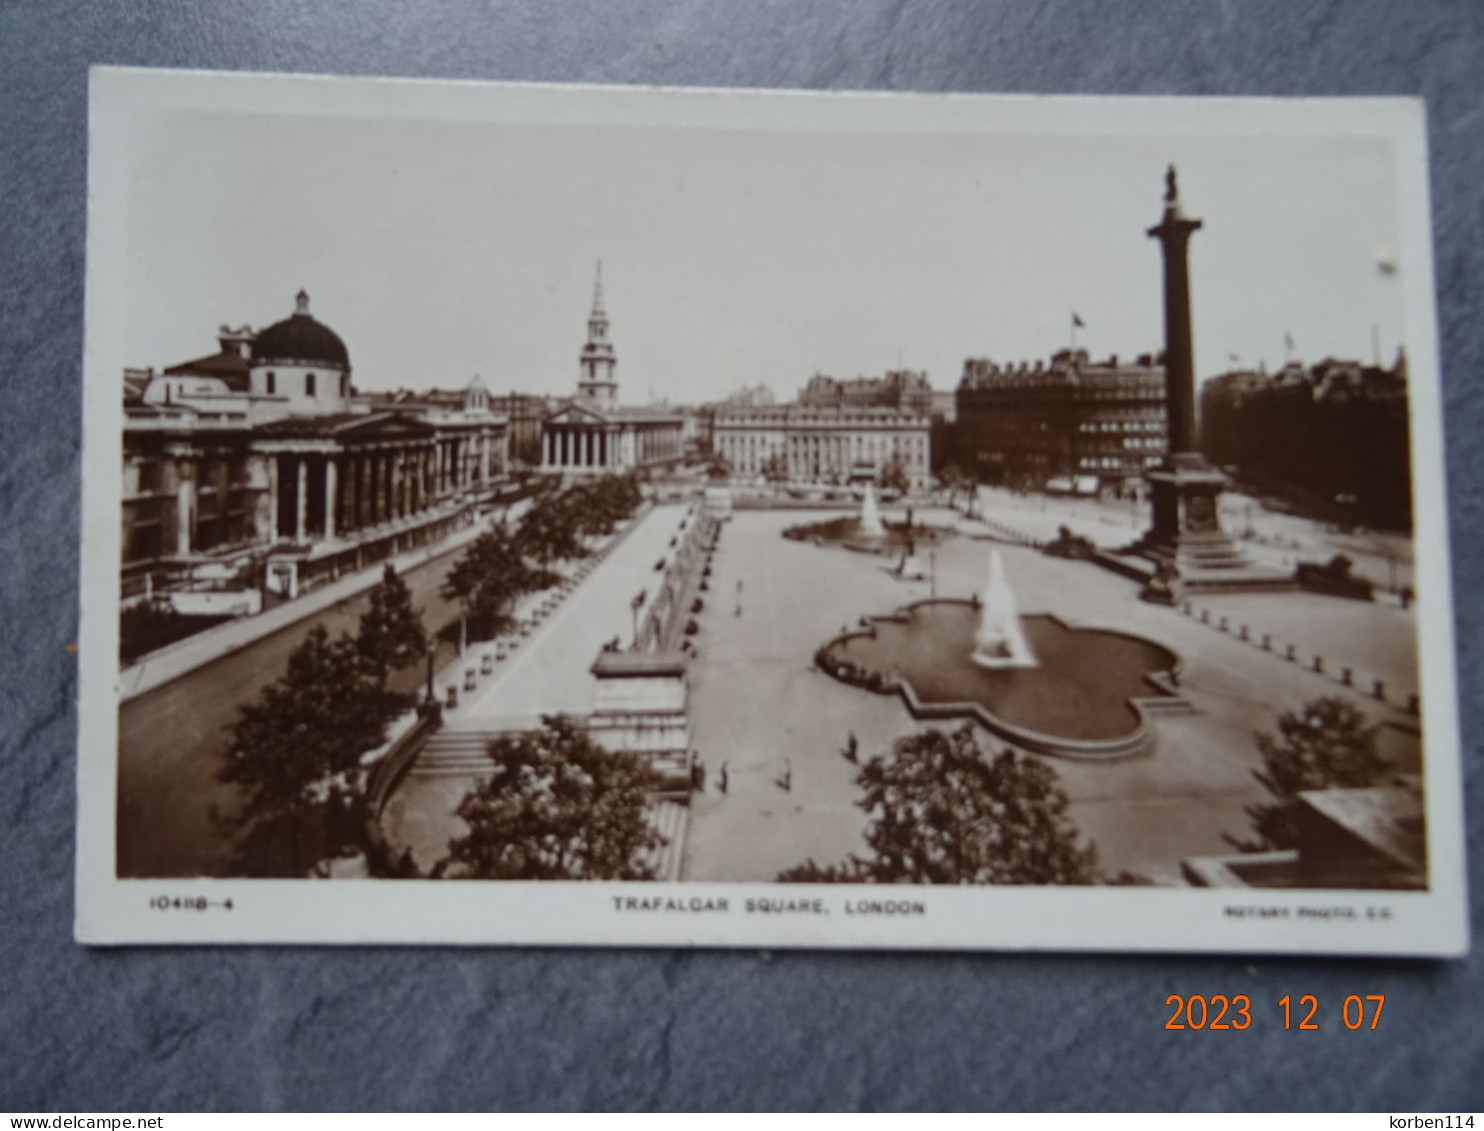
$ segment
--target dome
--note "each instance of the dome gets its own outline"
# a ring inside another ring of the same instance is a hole
[[[349,369],[349,359],[345,344],[337,334],[309,314],[309,297],[302,289],[297,296],[295,314],[260,331],[252,344],[252,360],[254,364],[262,362],[282,362],[320,364]]]

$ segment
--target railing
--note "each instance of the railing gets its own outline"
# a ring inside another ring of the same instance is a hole
[[[392,743],[385,755],[369,771],[366,790],[367,811],[365,833],[368,866],[372,876],[393,877],[398,874],[398,863],[392,857],[392,849],[381,826],[381,815],[390,797],[411,768],[429,736],[442,726],[442,711],[435,703],[422,710],[416,723]]]

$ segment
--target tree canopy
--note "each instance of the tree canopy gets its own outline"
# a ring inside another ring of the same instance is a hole
[[[1307,703],[1297,711],[1285,712],[1276,721],[1277,734],[1259,733],[1254,736],[1265,767],[1254,774],[1276,801],[1248,807],[1257,840],[1239,843],[1244,850],[1261,851],[1294,847],[1297,841],[1293,807],[1298,792],[1334,788],[1363,788],[1381,784],[1391,775],[1390,767],[1377,748],[1380,726],[1369,724],[1365,715],[1348,701],[1337,697],[1321,697]]]
[[[241,787],[242,801],[229,823],[243,839],[239,847],[246,849],[254,834],[273,827],[285,830],[293,842],[288,865],[289,874],[301,874],[310,862],[338,853],[355,827],[363,784],[360,756],[384,741],[386,720],[354,640],[346,635],[332,640],[324,627],[316,625],[290,655],[284,674],[252,703],[242,706],[231,732],[220,780]]]
[[[503,524],[482,534],[472,542],[451,568],[440,589],[444,599],[458,601],[477,635],[488,638],[508,630],[513,622],[511,612],[514,603],[521,595],[553,585],[556,579],[548,570],[535,567],[527,561],[521,547]]]
[[[864,858],[853,855],[841,864],[821,866],[812,861],[779,874],[780,882],[811,882],[966,884],[1088,884],[1097,882],[1094,848],[1082,846],[1067,813],[1068,801],[1054,770],[1039,760],[1009,748],[987,755],[980,747],[972,724],[951,732],[932,729],[899,739],[888,755],[872,757],[861,766],[856,779],[864,794],[857,804],[872,817],[865,837],[871,854]]]
[[[387,681],[391,674],[415,663],[427,655],[428,639],[419,611],[413,608],[409,588],[389,562],[385,567],[382,581],[370,592],[368,608],[361,616],[355,641],[356,651],[366,665],[371,683],[383,700],[383,713],[391,717],[410,706],[413,697],[387,692]]]
[[[658,775],[638,756],[602,749],[580,724],[565,716],[544,717],[542,729],[497,737],[487,749],[495,770],[464,798],[456,813],[468,824],[468,833],[450,841],[448,855],[434,873],[452,878],[519,880],[652,880],[655,873],[644,857],[666,842],[645,817],[649,796],[661,784]]]
[[[905,458],[899,451],[894,451],[882,468],[879,477],[879,484],[883,489],[905,494],[910,491],[911,483]]]

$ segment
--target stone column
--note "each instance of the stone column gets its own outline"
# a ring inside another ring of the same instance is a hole
[[[302,542],[306,540],[307,530],[308,483],[308,470],[307,459],[301,454],[297,459],[296,529],[295,534],[296,541]]]
[[[324,535],[327,540],[336,537],[337,470],[337,464],[334,456],[327,456],[325,462],[325,510]]]
[[[1161,243],[1164,272],[1164,304],[1166,344],[1165,371],[1168,423],[1168,450],[1171,456],[1197,452],[1195,426],[1193,349],[1189,287],[1188,244],[1191,235],[1202,227],[1202,221],[1186,218],[1180,209],[1174,169],[1172,165],[1167,172],[1164,214],[1160,223],[1146,232]]]
[[[267,543],[273,543],[278,538],[279,510],[279,461],[276,455],[266,456],[268,488],[268,511],[269,517],[267,535]]]
[[[191,552],[192,534],[196,497],[194,481],[191,477],[193,469],[189,463],[178,460],[176,464],[177,471],[180,477],[177,488],[177,524],[176,555],[180,557],[188,556]]]

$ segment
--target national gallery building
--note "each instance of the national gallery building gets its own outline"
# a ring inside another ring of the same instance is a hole
[[[265,590],[292,597],[304,587],[441,537],[470,519],[473,509],[492,492],[507,463],[506,419],[491,410],[489,393],[477,378],[462,391],[392,396],[355,394],[347,348],[337,333],[310,315],[308,295],[301,291],[291,316],[262,330],[221,328],[218,353],[155,371],[124,371],[122,582],[125,599],[154,591]]]

